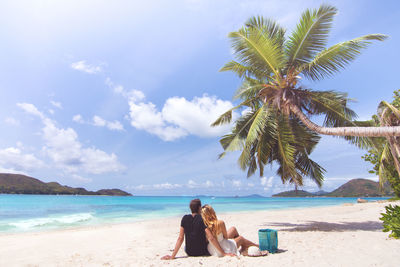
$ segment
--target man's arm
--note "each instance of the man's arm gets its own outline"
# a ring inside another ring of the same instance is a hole
[[[161,259],[166,260],[175,259],[175,257],[179,250],[184,240],[184,229],[181,225],[179,236],[176,242],[175,248],[172,254],[173,255],[167,255],[162,257]]]
[[[226,256],[236,256],[235,254],[229,253],[225,253],[223,249],[221,247],[218,241],[207,227],[205,230],[207,238],[209,241],[209,242],[213,244],[221,254],[221,255]]]

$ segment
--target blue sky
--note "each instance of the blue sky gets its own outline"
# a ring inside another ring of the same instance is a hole
[[[218,143],[219,137],[229,131],[229,127],[210,128],[209,124],[220,114],[233,105],[232,96],[241,81],[232,74],[217,72],[232,57],[227,33],[239,29],[251,15],[261,15],[275,19],[291,32],[305,8],[316,8],[322,3],[333,3],[339,10],[331,34],[330,44],[371,33],[383,33],[391,36],[387,41],[374,44],[344,71],[330,79],[315,83],[304,81],[313,89],[344,91],[358,101],[350,104],[362,120],[370,118],[381,100],[391,101],[393,91],[397,89],[400,36],[399,24],[400,6],[396,1],[293,1],[286,0],[258,1],[209,1],[191,0],[169,1],[13,1],[0,2],[0,95],[0,171],[27,174],[45,181],[55,181],[72,186],[80,186],[94,190],[102,188],[120,188],[138,195],[245,195],[254,193],[268,195],[293,188],[282,184],[275,174],[274,167],[266,169],[265,177],[253,176],[249,180],[236,164],[238,153],[233,153],[222,160],[217,160],[217,155],[223,151]],[[311,157],[327,169],[323,190],[330,191],[350,179],[359,177],[377,179],[367,172],[371,167],[360,158],[364,152],[337,138],[324,136]],[[305,190],[316,191],[318,187],[307,181]]]

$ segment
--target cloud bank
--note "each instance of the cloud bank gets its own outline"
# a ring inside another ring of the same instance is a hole
[[[124,166],[118,162],[117,156],[113,153],[109,154],[101,150],[94,147],[85,147],[79,142],[77,133],[71,128],[64,129],[57,127],[55,122],[47,117],[32,104],[28,103],[18,103],[17,106],[24,110],[24,111],[41,119],[43,126],[41,133],[45,145],[42,149],[45,153],[54,163],[57,167],[70,174],[76,174],[82,172],[90,174],[100,174],[110,172],[117,172],[123,170]]]
[[[215,96],[209,96],[206,94],[200,97],[195,97],[191,100],[181,97],[171,97],[166,100],[162,108],[158,108],[154,103],[145,101],[145,94],[139,90],[126,90],[123,86],[114,84],[110,78],[106,78],[106,83],[114,92],[123,96],[128,100],[129,110],[129,118],[131,126],[137,129],[145,131],[156,136],[165,141],[171,141],[179,139],[189,135],[192,135],[204,138],[220,136],[230,131],[231,125],[227,125],[215,127],[210,126],[220,115],[233,107],[232,102],[219,99]],[[235,112],[234,117],[237,117]]]

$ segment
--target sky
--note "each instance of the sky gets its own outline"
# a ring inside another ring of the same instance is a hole
[[[219,138],[230,131],[231,125],[214,128],[209,126],[219,115],[236,104],[231,98],[241,82],[234,74],[217,71],[227,62],[233,59],[228,33],[239,29],[249,17],[256,15],[272,18],[285,27],[290,35],[305,8],[318,8],[322,2],[334,5],[340,10],[334,21],[328,45],[371,33],[383,33],[391,36],[387,41],[372,44],[358,59],[334,77],[318,82],[303,81],[305,85],[317,90],[335,90],[348,93],[349,97],[356,100],[349,105],[359,115],[359,119],[367,119],[374,114],[380,101],[391,101],[393,91],[397,89],[400,36],[398,18],[400,14],[400,3],[393,1],[356,0],[352,1],[225,0],[124,1],[120,0],[40,1],[3,0],[0,6],[0,172],[21,173],[49,182],[56,181],[62,184],[96,190],[103,188],[119,188],[135,195],[239,195],[260,194],[266,196],[294,188],[283,184],[275,172],[277,166],[267,167],[264,176],[255,175],[249,178],[237,165],[238,153],[231,153],[220,161],[217,156],[223,151],[219,143]],[[378,179],[368,172],[372,166],[360,158],[365,152],[336,137],[323,137],[311,157],[326,169],[323,191],[331,191],[352,178]],[[318,187],[305,177],[305,191],[319,191]]]

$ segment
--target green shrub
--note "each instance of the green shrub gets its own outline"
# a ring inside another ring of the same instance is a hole
[[[391,231],[390,237],[399,238],[400,238],[400,206],[394,205],[396,206],[392,206],[390,203],[389,205],[385,207],[386,211],[386,213],[381,213],[382,217],[379,219],[383,221],[383,228],[384,226],[383,232],[387,232]]]

